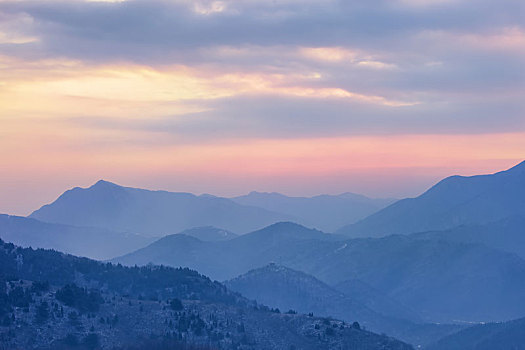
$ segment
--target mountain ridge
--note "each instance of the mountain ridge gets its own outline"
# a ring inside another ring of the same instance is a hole
[[[104,180],[100,180],[88,188],[76,187],[66,191],[53,202],[45,205],[31,213],[29,217],[48,222],[88,227],[98,227],[118,231],[129,231],[156,237],[162,236],[201,226],[216,226],[232,232],[243,233],[266,226],[277,221],[288,220],[288,216],[278,213],[271,212],[261,208],[241,205],[225,198],[206,196],[197,196],[190,193],[147,190],[121,186]]]
[[[353,237],[379,237],[391,234],[408,234],[418,232],[449,229],[461,225],[485,224],[511,216],[525,214],[525,162],[521,162],[515,166],[509,169],[491,174],[468,176],[453,175],[440,181],[418,197],[400,200],[354,224],[342,227],[335,232]]]

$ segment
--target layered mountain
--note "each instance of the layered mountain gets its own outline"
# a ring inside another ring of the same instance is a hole
[[[354,224],[342,228],[336,232],[355,237],[378,237],[390,234],[405,234],[425,231],[450,229],[460,225],[479,225],[493,222],[513,216],[525,215],[525,161],[510,169],[493,174],[466,177],[462,176],[452,176],[443,180],[418,197],[401,200]]]
[[[68,253],[100,260],[108,259],[131,252],[152,243],[153,238],[130,233],[122,233],[100,228],[88,227],[79,227],[67,225],[46,223],[34,219],[22,217],[5,215],[0,215],[0,238],[24,247],[43,248],[55,249]]]
[[[416,322],[421,321],[421,316],[415,311],[395,300],[391,298],[381,291],[358,279],[350,279],[333,285],[334,289],[342,293],[346,296],[356,301],[373,310],[378,310],[385,315],[414,321]]]
[[[169,236],[135,252],[114,260],[128,265],[153,263],[194,268],[218,280],[230,279],[273,262],[310,274],[330,286],[336,286],[348,280],[359,280],[419,314],[425,320],[433,322],[468,322],[506,320],[521,317],[525,312],[525,261],[514,254],[508,253],[479,244],[397,235],[376,239],[344,239],[339,235],[326,234],[291,223],[280,223],[227,241],[217,242],[205,242],[183,235]],[[388,314],[389,307],[384,305],[375,312]]]
[[[179,233],[181,234],[196,238],[202,241],[220,241],[229,240],[238,237],[238,235],[229,231],[218,228],[211,226],[207,226],[203,227],[198,227],[186,230]]]
[[[395,199],[373,199],[362,195],[351,193],[345,193],[338,195],[322,195],[311,197],[291,197],[278,193],[252,192],[246,195],[233,198],[231,199],[240,204],[254,206],[266,209],[270,211],[286,214],[294,218],[294,221],[303,225],[316,228],[328,232],[332,232],[345,225],[351,224],[372,214],[392,203],[396,201]]]
[[[445,337],[427,348],[430,350],[505,350],[510,349],[517,350],[521,350],[525,349],[525,318],[515,320],[506,322],[481,324],[470,327],[451,335]]]
[[[428,239],[445,240],[453,242],[472,243],[477,243],[481,244],[504,251],[516,254],[525,260],[525,216],[512,216],[507,218],[486,224],[480,225],[462,225],[448,230],[438,231],[431,231],[413,234],[414,237]]]
[[[264,209],[238,204],[231,200],[207,195],[198,196],[188,193],[178,193],[162,191],[154,191],[125,187],[101,180],[89,188],[75,188],[67,191],[51,204],[46,205],[32,213],[30,217],[41,221],[79,226],[97,227],[115,231],[132,232],[154,236],[163,236],[196,227],[213,226],[238,233],[245,233],[288,218],[286,215],[269,211]]]
[[[316,253],[323,243],[330,245],[334,242],[345,237],[325,233],[289,222],[281,222],[227,241],[207,242],[182,234],[170,235],[162,238],[148,246],[126,255],[114,259],[113,261],[129,265],[145,265],[151,263],[172,266],[186,266],[200,271],[209,276],[218,280],[225,280],[233,278],[252,269],[263,266],[271,262],[280,262],[282,258],[293,257],[298,260],[308,261],[310,255]]]
[[[252,302],[194,271],[155,266],[129,268],[72,256],[52,251],[25,249],[0,241],[0,344],[6,348],[71,349],[230,349],[278,350],[291,349],[336,349],[347,348],[369,350],[381,349],[404,350],[412,347],[387,336],[374,334],[355,325],[336,320],[296,314],[282,314]]]
[[[305,314],[310,313],[323,316],[331,316],[351,322],[361,319],[361,324],[369,328],[373,322],[387,324],[392,320],[378,314],[364,305],[350,298],[312,276],[305,273],[272,263],[260,268],[251,270],[247,273],[225,282],[226,286],[231,290],[236,291],[249,298],[269,306],[278,308],[282,311],[294,310]],[[387,332],[384,328],[382,331]]]
[[[360,324],[368,329],[388,334],[415,345],[425,345],[431,341],[456,331],[460,327],[443,325],[429,325],[408,321],[408,319],[418,319],[417,315],[406,310],[402,310],[402,306],[398,306],[396,317],[382,315],[372,310],[362,303],[331,287],[310,275],[275,264],[270,264],[261,268],[252,270],[234,279],[224,283],[230,289],[238,292],[247,297],[269,306],[278,308],[282,311],[292,312],[309,313],[319,316],[331,316],[351,323],[357,319],[361,320]],[[381,297],[376,294],[366,300],[371,304],[375,304],[374,299],[387,299],[386,295]],[[394,305],[394,301],[389,301]]]

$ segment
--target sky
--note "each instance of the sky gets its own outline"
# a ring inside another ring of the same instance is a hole
[[[232,196],[252,191],[276,191],[291,195],[335,194],[349,191],[376,197],[414,197],[445,176],[490,173],[508,168],[525,159],[525,2],[521,0],[343,0],[226,0],[222,1],[148,0],[101,1],[0,0],[0,213],[25,215],[56,198],[64,189],[89,186],[101,178],[127,186]]]

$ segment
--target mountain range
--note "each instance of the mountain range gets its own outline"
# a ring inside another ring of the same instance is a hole
[[[24,247],[43,248],[50,248],[76,255],[102,260],[110,259],[116,256],[131,252],[153,242],[153,238],[130,233],[117,232],[101,228],[89,227],[79,227],[67,225],[42,222],[35,219],[16,216],[0,215],[0,238],[4,240]]]
[[[282,213],[294,218],[294,222],[301,224],[305,226],[319,229],[326,232],[332,232],[340,228],[345,225],[353,223],[368,216],[392,203],[396,201],[395,199],[373,199],[362,195],[351,193],[345,193],[338,195],[320,195],[312,197],[291,197],[278,193],[254,192],[231,199],[240,204],[253,206],[263,208],[270,211]]]
[[[206,242],[184,235],[173,235],[165,237],[142,249],[113,260],[128,265],[144,265],[151,263],[172,266],[189,266],[219,280],[230,279],[273,262],[310,274],[329,285],[334,286],[353,279],[359,280],[415,311],[425,320],[432,322],[470,322],[509,319],[516,318],[525,313],[525,300],[521,297],[525,291],[525,261],[513,254],[494,249],[481,244],[457,242],[413,236],[394,235],[382,238],[348,239],[340,235],[327,234],[291,223],[278,223],[263,229],[223,242]]]
[[[110,182],[101,180],[89,188],[74,188],[65,192],[55,201],[33,212],[29,217],[48,222],[78,226],[97,227],[120,232],[131,232],[158,237],[197,227],[210,226],[219,227],[237,234],[243,234],[279,221],[293,221],[309,227],[317,228],[329,232],[334,231],[344,225],[356,222],[395,201],[394,199],[373,199],[360,195],[349,193],[338,195],[323,195],[311,197],[290,197],[277,193],[268,193],[252,192],[247,195],[228,199],[209,195],[196,196],[189,193],[179,193],[163,191],[153,191],[120,186]]]
[[[506,322],[478,324],[445,337],[436,342],[428,347],[428,350],[493,350],[498,349],[521,350],[525,349],[525,318],[518,319]]]
[[[264,267],[252,270],[224,283],[231,290],[236,291],[247,297],[270,307],[276,307],[283,311],[290,309],[304,314],[309,313],[320,316],[330,316],[350,322],[359,319],[362,327],[390,335],[417,346],[426,345],[436,339],[457,331],[463,327],[451,325],[424,324],[420,322],[407,320],[419,320],[417,314],[377,291],[373,293],[361,293],[364,283],[359,281],[347,282],[343,287],[356,297],[350,296],[342,291],[329,286],[312,276],[305,273],[272,263]],[[379,304],[387,303],[392,316],[381,315],[366,305],[369,305],[384,310]],[[353,288],[352,284],[358,285]]]
[[[189,350],[234,349],[274,350],[297,349],[313,350],[350,348],[360,350],[410,350],[411,346],[389,337],[361,329],[359,323],[349,324],[338,320],[295,314],[284,314],[255,303],[229,290],[219,283],[188,269],[178,269],[154,266],[129,268],[72,256],[53,251],[26,249],[0,241],[0,347],[8,349],[34,348],[41,349],[183,349]]]
[[[178,193],[162,191],[154,191],[124,187],[102,180],[88,188],[75,188],[67,191],[51,204],[45,205],[31,214],[29,217],[47,222],[87,227],[97,227],[120,232],[132,232],[150,236],[160,237],[196,227],[213,226],[237,233],[242,233],[254,230],[284,219],[290,219],[286,215],[255,207],[240,205],[229,199],[206,195],[198,196],[188,193]]]
[[[452,176],[444,179],[418,197],[400,200],[356,223],[341,228],[336,232],[354,237],[378,237],[390,234],[406,234],[418,232],[441,230],[446,230],[462,225],[482,225],[501,220],[513,216],[525,215],[525,161],[509,169],[494,174],[471,176]]]

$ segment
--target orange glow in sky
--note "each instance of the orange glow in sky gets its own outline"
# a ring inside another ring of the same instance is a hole
[[[525,159],[524,74],[525,30],[512,13],[495,14],[494,7],[478,14],[480,18],[497,18],[484,28],[466,23],[451,24],[434,17],[437,10],[462,11],[472,5],[456,1],[394,1],[397,11],[383,10],[393,21],[339,22],[343,12],[360,10],[330,1],[237,2],[233,1],[109,1],[41,2],[0,0],[0,213],[26,215],[73,186],[89,186],[100,178],[130,186],[231,196],[254,190],[282,192],[293,195],[352,192],[379,197],[415,196],[443,177],[454,174],[469,175],[503,170]],[[429,17],[427,21],[397,22],[413,15]],[[426,29],[412,23],[434,23]],[[375,11],[364,11],[363,16],[373,16]],[[366,23],[378,23],[382,24],[369,29]]]

